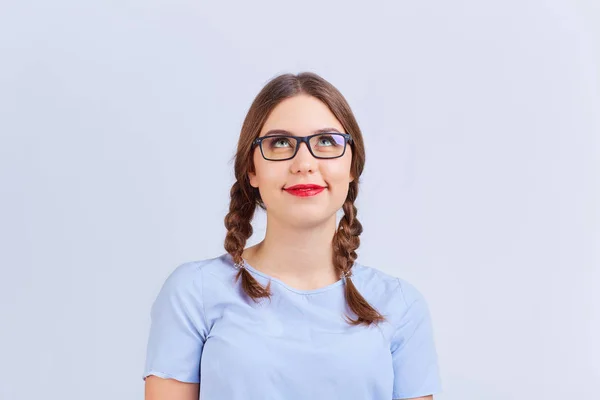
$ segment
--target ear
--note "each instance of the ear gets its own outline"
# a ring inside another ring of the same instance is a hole
[[[252,186],[256,188],[258,188],[258,184],[257,180],[256,173],[252,172],[248,172],[248,176],[251,187]]]

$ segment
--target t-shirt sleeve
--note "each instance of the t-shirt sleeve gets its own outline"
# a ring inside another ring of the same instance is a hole
[[[401,399],[425,396],[441,392],[442,388],[431,318],[427,303],[424,297],[413,285],[406,281],[398,278],[400,285],[400,301],[402,305],[402,314],[391,341],[391,349],[394,374],[393,399]]]
[[[151,307],[150,316],[150,327],[147,345],[143,381],[149,375],[153,375],[163,378],[170,378],[189,383],[200,383],[200,362],[203,348],[208,332],[202,296],[202,286],[201,271],[196,263],[190,262],[180,265],[167,277]]]

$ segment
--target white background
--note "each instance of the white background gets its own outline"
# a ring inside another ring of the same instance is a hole
[[[131,399],[144,397],[142,376],[151,304],[166,276],[181,262],[222,255],[235,148],[243,118],[253,98],[268,80],[283,72],[314,71],[333,83],[349,100],[365,137],[367,162],[357,203],[359,219],[364,227],[358,261],[409,280],[427,297],[432,313],[444,390],[435,400],[480,400],[596,398],[600,379],[600,218],[599,208],[600,148],[600,3],[595,1],[537,0],[373,2],[275,2],[111,1],[1,1],[0,14],[0,399]],[[249,245],[262,239],[265,215],[260,212]]]

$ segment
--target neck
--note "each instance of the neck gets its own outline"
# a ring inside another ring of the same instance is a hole
[[[243,256],[252,267],[266,274],[281,280],[295,287],[309,289],[323,287],[340,279],[335,270],[333,263],[333,252],[332,241],[336,228],[336,215],[329,219],[317,225],[305,226],[290,225],[289,223],[281,224],[275,219],[267,219],[267,226],[265,238],[262,242],[245,250]]]

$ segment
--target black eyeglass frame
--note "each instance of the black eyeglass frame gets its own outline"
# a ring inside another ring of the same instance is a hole
[[[341,157],[345,154],[346,148],[348,143],[353,144],[353,140],[350,134],[338,132],[323,132],[307,136],[279,135],[270,135],[257,138],[252,142],[251,150],[253,150],[257,144],[264,159],[270,161],[283,161],[292,159],[295,157],[302,142],[306,143],[306,145],[313,157],[320,159],[333,159]],[[313,152],[309,142],[312,137],[325,135],[332,134],[340,135],[344,137],[344,147],[343,151],[339,156],[331,157],[324,157],[316,156]],[[265,139],[274,137],[279,138],[294,138],[297,142],[293,156],[283,159],[273,159],[267,158],[264,154],[262,146],[262,141]]]

